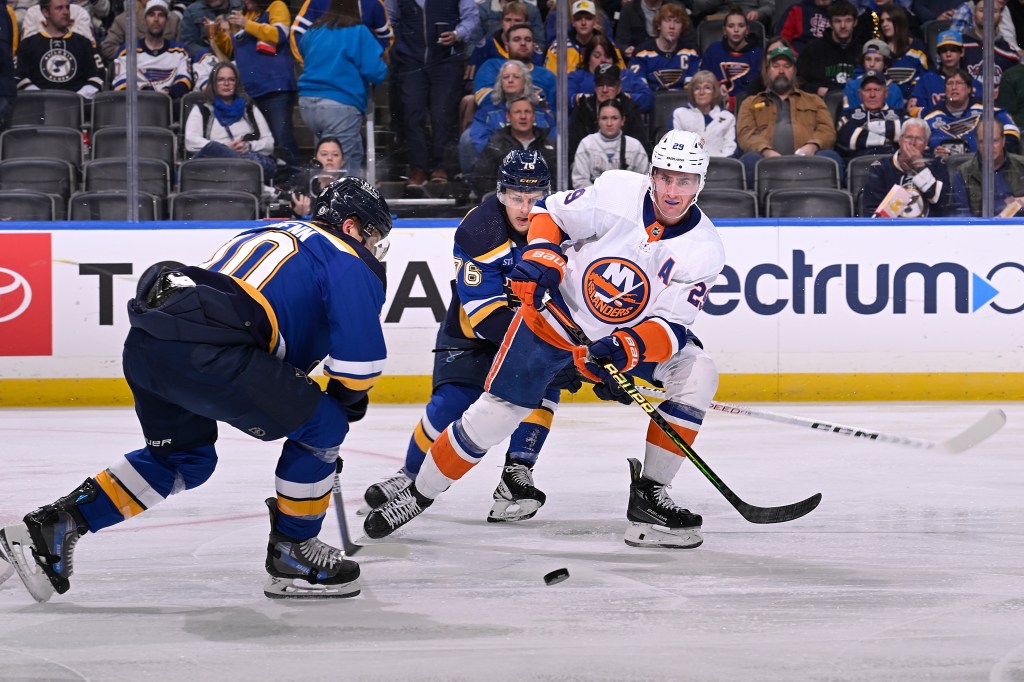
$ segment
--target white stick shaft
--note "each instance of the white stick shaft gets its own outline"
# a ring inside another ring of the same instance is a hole
[[[939,449],[955,453],[962,452],[978,444],[996,432],[1005,424],[1006,418],[1002,410],[996,409],[989,412],[974,424],[955,436],[941,442],[885,433],[859,427],[848,426],[825,421],[799,417],[724,403],[712,401],[709,409],[727,413],[753,417],[778,423],[788,424],[855,438],[890,443],[920,449]],[[638,385],[639,391],[655,398],[665,399],[665,390]]]

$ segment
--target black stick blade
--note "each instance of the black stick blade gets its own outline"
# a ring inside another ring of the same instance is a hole
[[[790,505],[775,507],[759,507],[740,501],[734,502],[734,506],[747,521],[758,524],[764,524],[781,523],[797,519],[813,511],[821,501],[822,495],[818,493],[802,501]]]

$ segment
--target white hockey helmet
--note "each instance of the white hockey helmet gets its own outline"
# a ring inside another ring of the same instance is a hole
[[[669,130],[655,146],[651,158],[651,173],[652,177],[651,190],[653,194],[653,173],[656,168],[679,172],[691,173],[699,175],[699,185],[691,204],[695,203],[697,195],[703,189],[709,164],[710,154],[705,150],[703,138],[697,133],[680,130]]]

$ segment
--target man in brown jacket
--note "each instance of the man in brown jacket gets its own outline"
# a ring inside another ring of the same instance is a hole
[[[836,128],[832,115],[822,99],[817,95],[799,90],[796,81],[796,57],[789,47],[780,46],[771,50],[766,61],[764,77],[767,87],[765,91],[744,99],[740,108],[737,125],[737,138],[740,149],[745,153],[740,157],[746,168],[748,187],[754,187],[755,167],[759,159],[785,155],[811,156],[818,155],[832,157],[839,165],[840,184],[844,183],[845,163],[839,155],[831,149],[836,140]]]

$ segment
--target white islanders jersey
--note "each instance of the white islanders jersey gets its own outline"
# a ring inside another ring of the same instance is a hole
[[[627,171],[611,170],[601,175],[592,187],[556,193],[545,198],[534,207],[533,214],[547,213],[563,233],[562,247],[567,261],[566,275],[559,289],[573,318],[592,341],[607,335],[618,328],[629,327],[649,319],[663,325],[671,338],[686,340],[683,328],[691,325],[725,263],[724,247],[713,223],[694,205],[683,223],[666,228],[657,222],[649,192],[650,176]],[[567,339],[560,326],[545,314],[551,326]]]

